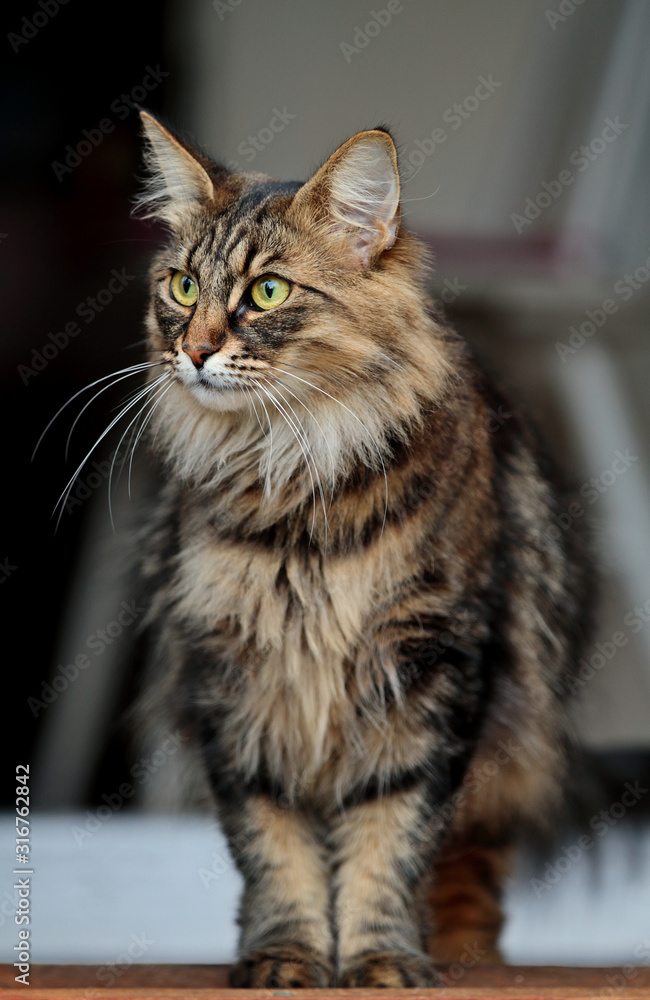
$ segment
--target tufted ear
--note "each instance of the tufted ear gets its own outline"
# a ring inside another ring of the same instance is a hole
[[[215,196],[213,182],[206,168],[208,161],[197,152],[177,138],[147,112],[141,111],[140,116],[142,122],[145,140],[145,162],[148,172],[145,189],[136,200],[135,212],[139,217],[160,219],[174,226],[186,220],[188,215],[195,209],[211,202]],[[216,168],[225,174],[223,168]]]
[[[396,150],[392,139],[388,133],[380,130],[372,130],[356,134],[336,151],[313,177],[298,192],[294,200],[294,212],[314,211],[330,232],[347,246],[352,266],[368,267],[380,253],[392,246],[399,226],[400,216],[399,198],[400,186]]]

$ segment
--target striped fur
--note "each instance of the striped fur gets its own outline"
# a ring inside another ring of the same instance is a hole
[[[542,470],[532,433],[477,368],[464,342],[432,314],[426,297],[424,248],[400,223],[395,148],[381,129],[353,136],[305,185],[280,183],[258,175],[231,175],[193,151],[145,114],[153,182],[140,207],[169,224],[169,240],[154,260],[148,325],[152,360],[164,360],[174,377],[151,418],[152,438],[167,471],[167,485],[149,529],[144,572],[165,671],[160,690],[201,751],[224,829],[246,885],[241,907],[241,958],[232,983],[243,986],[421,986],[436,983],[435,959],[451,961],[476,940],[489,961],[498,958],[499,890],[513,838],[523,821],[544,822],[560,802],[566,755],[565,680],[576,667],[585,618],[586,569],[575,536],[548,530],[559,499]],[[250,302],[251,283],[269,273],[292,283],[284,304],[264,312]],[[173,271],[188,273],[199,287],[198,302],[188,309],[172,299],[169,289]]]

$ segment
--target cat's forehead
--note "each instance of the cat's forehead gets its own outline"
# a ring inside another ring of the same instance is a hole
[[[258,255],[267,251],[281,254],[287,230],[285,220],[287,209],[302,182],[281,182],[268,179],[249,179],[245,175],[240,178],[245,183],[231,192],[230,198],[192,218],[184,228],[179,241],[178,250],[182,259],[178,264],[196,275],[206,268],[212,271],[223,268],[245,273]]]
[[[268,218],[279,220],[291,199],[303,184],[299,181],[291,182],[278,181],[261,174],[230,175],[226,183],[216,187],[214,201],[206,211],[205,219],[221,230],[230,228],[243,223],[256,227]]]

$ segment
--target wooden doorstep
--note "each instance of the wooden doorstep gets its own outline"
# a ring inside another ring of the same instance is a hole
[[[625,1000],[648,1000],[650,996],[650,967],[631,966],[607,968],[480,966],[463,969],[459,966],[439,966],[440,971],[448,985],[438,989],[384,990],[235,990],[227,986],[228,967],[200,965],[136,965],[115,968],[115,985],[106,986],[108,966],[32,965],[28,987],[14,981],[15,969],[10,965],[0,965],[0,998],[26,997],[30,1000],[64,1000],[76,998],[103,1000],[132,998],[140,1000],[171,998],[178,1000],[210,1000],[214,998],[235,998],[239,1000],[293,996],[302,1000],[313,997],[319,1000],[371,997],[387,1000],[401,997],[415,1000],[419,997],[458,1000],[559,1000],[592,1000],[615,997]]]

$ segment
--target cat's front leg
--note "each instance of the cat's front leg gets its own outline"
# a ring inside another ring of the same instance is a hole
[[[342,987],[390,987],[395,988],[437,986],[440,982],[431,961],[423,949],[423,935],[418,912],[419,894],[429,870],[434,849],[442,831],[420,787],[365,801],[344,811],[333,830],[335,907],[334,913],[337,941],[338,985]]]
[[[281,807],[265,795],[250,795],[221,810],[225,829],[245,884],[240,910],[240,959],[231,972],[231,985],[246,988],[278,988],[325,987],[331,984],[333,976],[333,943],[329,915],[328,869],[323,846],[309,817],[296,810]]]

